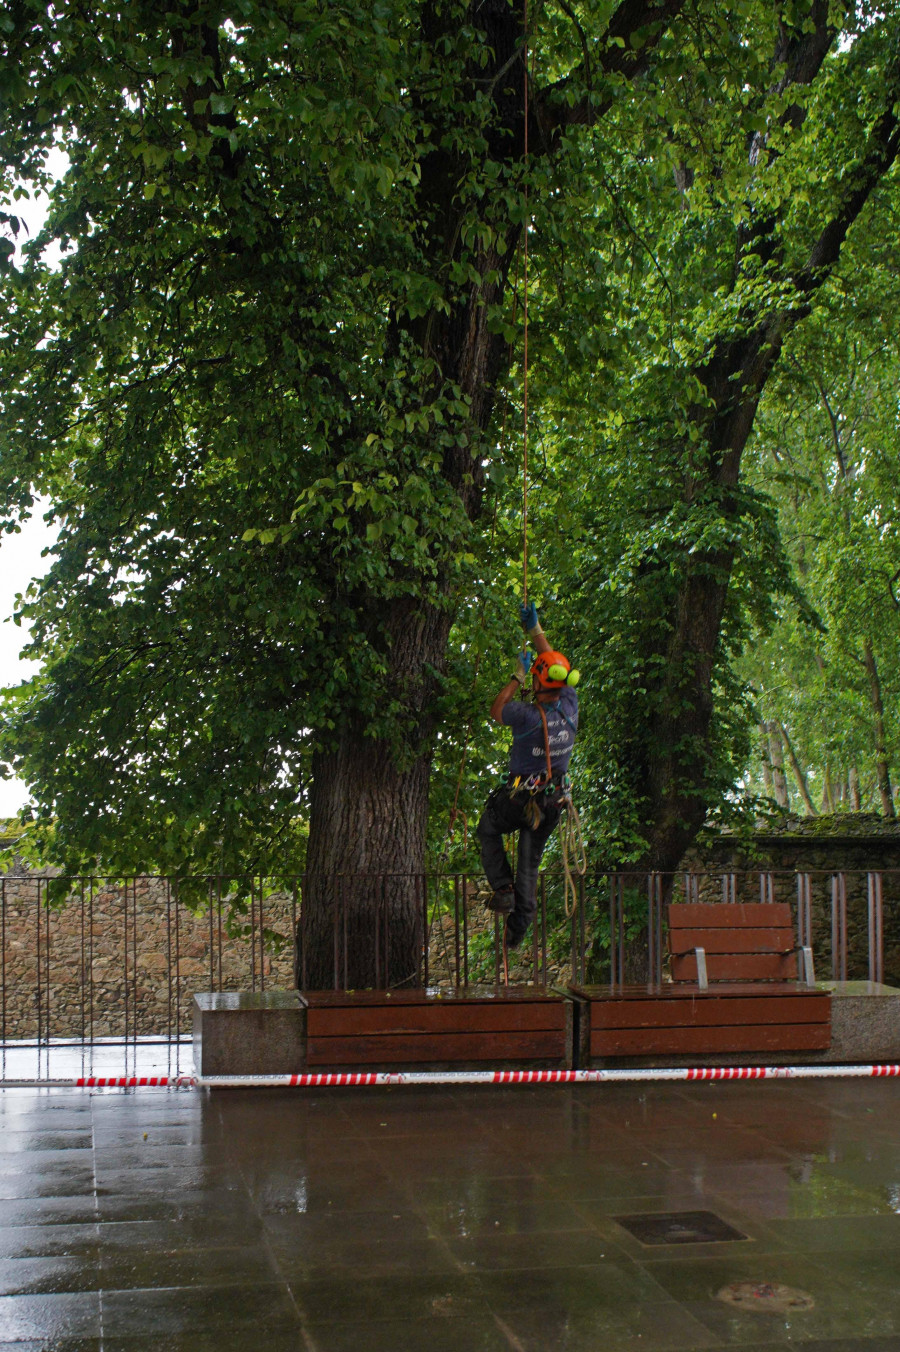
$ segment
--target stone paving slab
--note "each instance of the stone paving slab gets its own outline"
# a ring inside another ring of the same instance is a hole
[[[886,1081],[767,1082],[301,1091],[88,1091],[6,1089],[0,1096],[0,1345],[22,1352],[345,1352],[633,1352],[770,1351],[796,1345],[808,1352],[900,1352],[900,1083]],[[645,1245],[616,1217],[711,1211],[746,1240]],[[742,1281],[764,1292],[785,1286],[804,1295],[804,1304],[782,1315],[726,1305],[717,1294]]]

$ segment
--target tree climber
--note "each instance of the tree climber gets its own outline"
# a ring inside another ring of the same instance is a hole
[[[537,651],[536,659],[526,650],[521,651],[513,678],[497,693],[489,709],[492,719],[513,729],[513,740],[506,779],[491,792],[478,826],[483,868],[493,892],[488,907],[506,918],[506,944],[513,948],[521,942],[535,913],[539,864],[546,844],[558,822],[568,789],[567,769],[574,744],[578,721],[577,671],[572,671],[568,659],[550,647],[539,622],[534,603],[520,607],[521,624]],[[515,881],[503,844],[503,836],[519,831]],[[533,705],[514,698],[524,687],[530,671]]]

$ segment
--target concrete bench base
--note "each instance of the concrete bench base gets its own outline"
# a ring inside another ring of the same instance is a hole
[[[819,981],[818,987],[831,993],[831,1045],[826,1049],[785,1051],[777,1054],[771,1051],[703,1052],[697,1049],[688,1054],[669,1052],[664,1054],[590,1057],[586,1020],[582,1017],[579,1021],[579,1062],[580,1066],[638,1068],[783,1064],[859,1064],[900,1062],[900,989],[866,981],[839,982]]]
[[[533,1044],[517,1057],[508,1025],[505,1029],[505,1047],[497,1038],[497,1012],[488,1017],[491,1046],[480,1047],[474,1056],[460,1045],[452,1057],[442,1058],[427,1028],[400,1021],[405,1036],[421,1041],[422,1060],[415,1059],[407,1048],[401,1064],[390,1056],[398,1051],[393,999],[371,1004],[375,993],[367,992],[367,1028],[360,1027],[360,1069],[464,1069],[474,1065],[498,1068],[536,1068],[540,1065],[648,1067],[783,1064],[840,1064],[900,1062],[900,990],[873,982],[818,983],[831,993],[831,1045],[829,1049],[781,1052],[704,1052],[698,1048],[690,1053],[592,1057],[584,1039],[585,1021],[582,1017],[580,1044],[576,1049],[572,1014],[576,1004],[572,999],[560,1000],[565,1015],[553,1035],[560,1040],[553,1049]],[[194,996],[194,1060],[199,1075],[294,1074],[331,1065],[344,1070],[352,1069],[345,1043],[339,1060],[325,1061],[329,1039],[341,1040],[340,1020],[353,1017],[352,1005],[339,1000],[332,1004],[319,1031],[316,1064],[309,1064],[306,1000],[296,991],[273,991],[264,993],[201,993]],[[428,1000],[419,999],[404,1014],[441,1020],[446,1007],[448,1041],[461,1041],[462,1028],[452,1033],[449,1023],[475,1011],[465,997],[446,998],[447,992]],[[531,1041],[539,1030],[542,1040],[551,1030],[519,1029],[519,1035]],[[384,1040],[384,1059],[373,1045],[375,1038]],[[486,1000],[483,1007],[498,1010],[496,1000]],[[536,1003],[547,1010],[545,991]]]
[[[306,1070],[306,1007],[297,991],[275,991],[260,993],[228,992],[195,994],[193,1002],[193,1045],[195,1068],[200,1075],[295,1074]]]

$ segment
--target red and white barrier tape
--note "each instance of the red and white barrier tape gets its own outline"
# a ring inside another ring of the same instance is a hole
[[[147,1076],[89,1076],[72,1079],[10,1079],[0,1081],[0,1088],[157,1088],[180,1089],[205,1088],[303,1088],[460,1085],[588,1084],[844,1078],[900,1078],[900,1064],[875,1064],[853,1065],[816,1064],[795,1066],[637,1068],[582,1070],[443,1071],[363,1072],[315,1072],[279,1075]]]
[[[577,1070],[397,1072],[325,1072],[275,1076],[198,1076],[198,1087],[293,1087],[304,1088],[415,1085],[518,1085],[527,1084],[688,1082],[693,1081],[786,1079],[852,1077],[900,1077],[900,1065],[865,1065],[849,1066],[821,1064],[813,1065],[773,1067],[707,1067]]]

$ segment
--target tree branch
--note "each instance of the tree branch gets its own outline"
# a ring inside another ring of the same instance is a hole
[[[593,67],[608,77],[620,76],[631,82],[648,68],[650,59],[662,36],[684,7],[685,0],[622,0],[613,14],[603,38],[596,44]],[[611,92],[598,101],[593,93],[590,54],[586,49],[583,66],[574,73],[534,93],[531,104],[536,125],[535,150],[540,146],[549,154],[557,146],[564,131],[570,127],[591,124],[607,112],[614,100]],[[588,94],[570,106],[564,97],[570,88],[581,83],[587,86]]]

